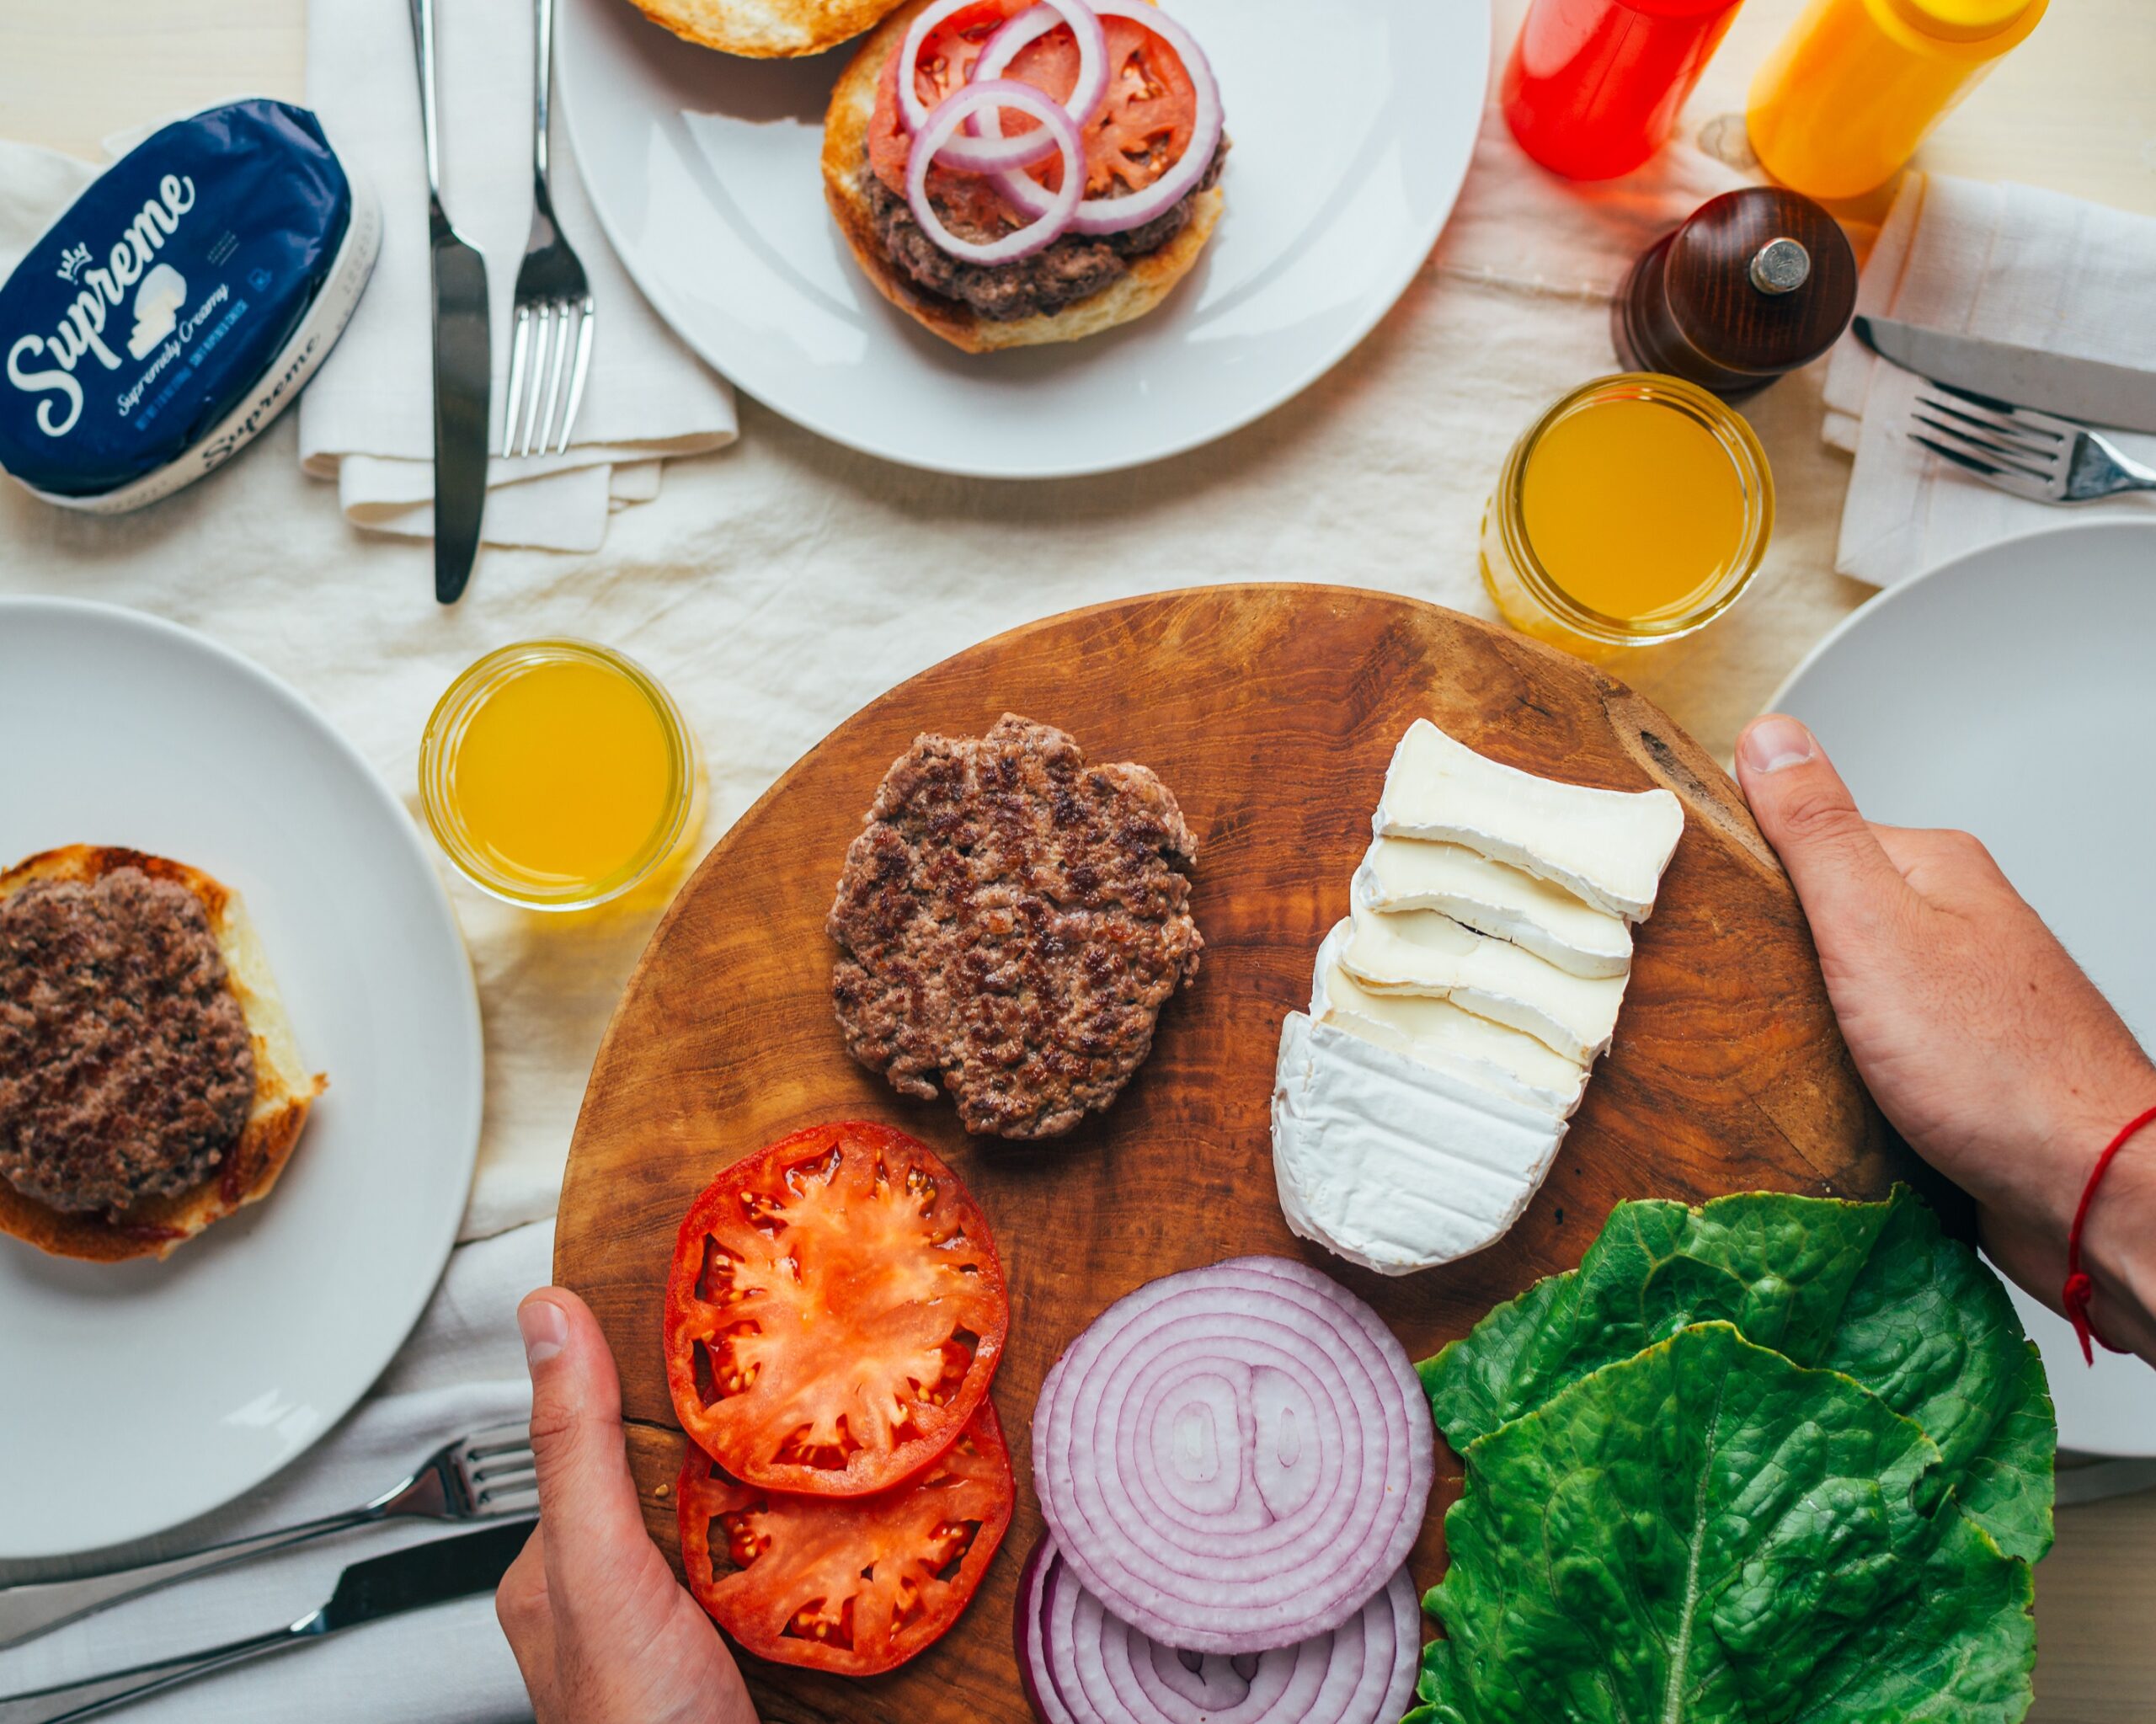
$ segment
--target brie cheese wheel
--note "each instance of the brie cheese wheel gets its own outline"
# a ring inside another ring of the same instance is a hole
[[[1283,1214],[1294,1232],[1379,1273],[1401,1274],[1454,1261],[1486,1247],[1510,1229],[1545,1177],[1566,1127],[1545,1114],[1495,1096],[1299,1012],[1283,1021],[1272,1106],[1274,1170]]]
[[[1623,976],[1630,968],[1632,944],[1630,922],[1554,883],[1452,842],[1380,836],[1374,840],[1354,878],[1354,902],[1383,912],[1432,909],[1484,934],[1512,942],[1572,974],[1589,979]]]
[[[1351,934],[1339,961],[1349,974],[1373,993],[1413,995],[1446,999],[1478,1015],[1523,1031],[1577,1065],[1587,1065],[1610,1044],[1627,978],[1586,979],[1564,972],[1519,947],[1482,935],[1435,911],[1417,910],[1386,915],[1357,905],[1353,913]]]
[[[1396,748],[1374,825],[1378,835],[1449,841],[1557,884],[1611,913],[1636,922],[1651,914],[1660,877],[1684,830],[1683,804],[1666,788],[1630,793],[1560,782],[1491,761],[1451,738],[1428,720],[1417,719]]]
[[[1529,1034],[1470,1012],[1446,1000],[1402,995],[1376,995],[1364,988],[1338,963],[1351,935],[1352,923],[1338,923],[1319,948],[1309,1015],[1432,1069],[1448,1072],[1481,1088],[1561,1119],[1574,1113],[1583,1094],[1588,1071]]]

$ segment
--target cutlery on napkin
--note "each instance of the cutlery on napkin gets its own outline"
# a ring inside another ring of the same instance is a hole
[[[2156,371],[2156,319],[2148,315],[2149,282],[2156,280],[2156,220],[2016,184],[1983,184],[1943,175],[1912,174],[1904,184],[1863,271],[1858,312],[1929,328]],[[1873,355],[1851,334],[1833,350],[1826,382],[1825,441],[1854,455],[1836,558],[1837,570],[1881,586],[1893,585],[1971,548],[2052,524],[2049,505],[1999,492],[1928,452],[1905,435],[1923,380]],[[2156,495],[2139,494],[2080,507],[2076,516],[2156,510]],[[2135,460],[2156,462],[2156,435],[2116,433],[2115,441]]]
[[[338,151],[373,184],[385,211],[385,236],[373,280],[339,345],[299,403],[302,460],[308,472],[337,480],[344,515],[362,528],[425,538],[432,533],[433,452],[430,281],[426,190],[408,0],[309,0],[307,103],[319,114]],[[663,459],[724,448],[738,433],[731,387],[691,354],[645,302],[606,240],[582,186],[563,115],[558,81],[550,147],[557,214],[585,262],[593,295],[606,308],[573,440],[566,453],[489,461],[483,542],[586,552],[598,548],[611,511],[657,496]],[[530,0],[464,0],[438,8],[436,52],[444,198],[459,232],[488,258],[497,417],[500,414],[514,321],[510,300],[531,212],[531,110],[535,19]]]

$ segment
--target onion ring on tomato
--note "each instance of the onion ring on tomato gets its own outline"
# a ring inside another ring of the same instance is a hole
[[[1045,248],[1066,231],[1084,194],[1086,178],[1085,147],[1077,124],[1064,107],[1037,88],[1015,80],[996,79],[967,84],[942,99],[915,135],[908,158],[905,190],[911,211],[930,240],[949,255],[971,264],[997,264],[1022,259]],[[965,240],[951,232],[933,208],[927,192],[927,173],[943,146],[974,112],[993,108],[1014,108],[1040,120],[1065,160],[1062,189],[1054,195],[1041,191],[1043,208],[1028,211],[1035,219],[998,239],[984,244]]]
[[[1192,136],[1182,157],[1155,183],[1128,195],[1083,200],[1070,216],[1068,231],[1093,236],[1123,232],[1145,224],[1171,209],[1198,185],[1217,152],[1224,126],[1224,110],[1217,80],[1200,45],[1188,30],[1146,0],[1093,0],[1093,10],[1102,17],[1122,17],[1157,36],[1178,56],[1191,81],[1196,99]],[[990,176],[1000,191],[1022,212],[1039,218],[1059,200],[1022,170],[1006,169]],[[990,40],[981,61],[1028,15],[1023,13]],[[1013,56],[1025,42],[1015,42],[1008,51]]]
[[[1018,19],[1043,18],[1023,40],[1029,42],[1059,21],[1071,29],[1080,55],[1075,88],[1063,106],[1075,124],[1082,125],[1092,116],[1105,96],[1108,77],[1106,38],[1097,11],[1085,0],[1043,0]],[[954,137],[937,150],[938,165],[963,172],[985,173],[1022,168],[1044,160],[1058,150],[1058,139],[1044,127],[1007,136],[985,136],[977,119],[972,136]],[[899,47],[896,95],[906,129],[917,136],[927,125],[930,112],[920,96],[915,79],[919,58],[935,28],[980,0],[937,0],[915,19]],[[992,72],[969,72],[969,83],[979,83],[1001,75],[1008,55]],[[990,39],[990,46],[1010,35],[1016,19],[1005,23]]]

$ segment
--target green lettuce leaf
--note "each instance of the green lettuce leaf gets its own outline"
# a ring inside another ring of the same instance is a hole
[[[1541,1406],[1466,1444],[1467,1492],[1445,1518],[1451,1567],[1424,1603],[1449,1636],[1427,1648],[1412,1724],[2006,1724],[2026,1710],[2034,1647],[2028,1571],[1965,1517],[1940,1513],[1940,1450],[1920,1428],[1844,1374],[1800,1367],[1721,1321],[1688,1327],[1561,1388]]]
[[[1800,1365],[1840,1371],[1873,1391],[1935,1441],[1962,1510],[2008,1554],[2034,1562],[2050,1547],[2056,1427],[2043,1370],[2001,1284],[1968,1247],[1944,1236],[1930,1210],[1903,1188],[1887,1204],[1865,1204],[1763,1193],[1723,1198],[1696,1209],[1660,1200],[1619,1204],[1577,1271],[1543,1280],[1419,1367],[1439,1428],[1457,1450],[1542,1404],[1567,1385],[1695,1322],[1721,1321]]]

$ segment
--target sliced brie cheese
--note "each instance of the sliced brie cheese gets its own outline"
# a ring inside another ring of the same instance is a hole
[[[1354,902],[1383,912],[1420,909],[1437,910],[1480,932],[1514,943],[1573,974],[1590,978],[1622,976],[1629,969],[1632,947],[1630,926],[1624,918],[1584,900],[1564,888],[1454,843],[1407,838],[1376,837],[1354,878]]]
[[[1454,1261],[1486,1246],[1511,1228],[1545,1178],[1566,1129],[1562,1123],[1421,1065],[1334,1027],[1294,1012],[1283,1022],[1272,1109],[1275,1171],[1283,1211],[1294,1231],[1380,1273],[1399,1274]]]
[[[1369,992],[1438,997],[1533,1036],[1571,1061],[1586,1066],[1609,1045],[1627,978],[1583,979],[1562,971],[1519,947],[1476,932],[1435,911],[1418,910],[1385,915],[1358,906],[1340,964]]]
[[[1479,1087],[1561,1119],[1572,1115],[1582,1097],[1588,1071],[1530,1035],[1465,1010],[1448,1000],[1405,995],[1379,995],[1366,990],[1338,963],[1351,936],[1352,924],[1344,921],[1336,926],[1318,950],[1310,1016],[1405,1056],[1416,1063],[1460,1077]]]
[[[1491,761],[1451,738],[1428,720],[1417,719],[1396,747],[1374,823],[1379,835],[1449,841],[1561,886],[1599,907],[1636,921],[1650,915],[1661,876],[1682,833],[1684,813],[1677,798],[1663,788],[1630,793],[1560,782]]]

